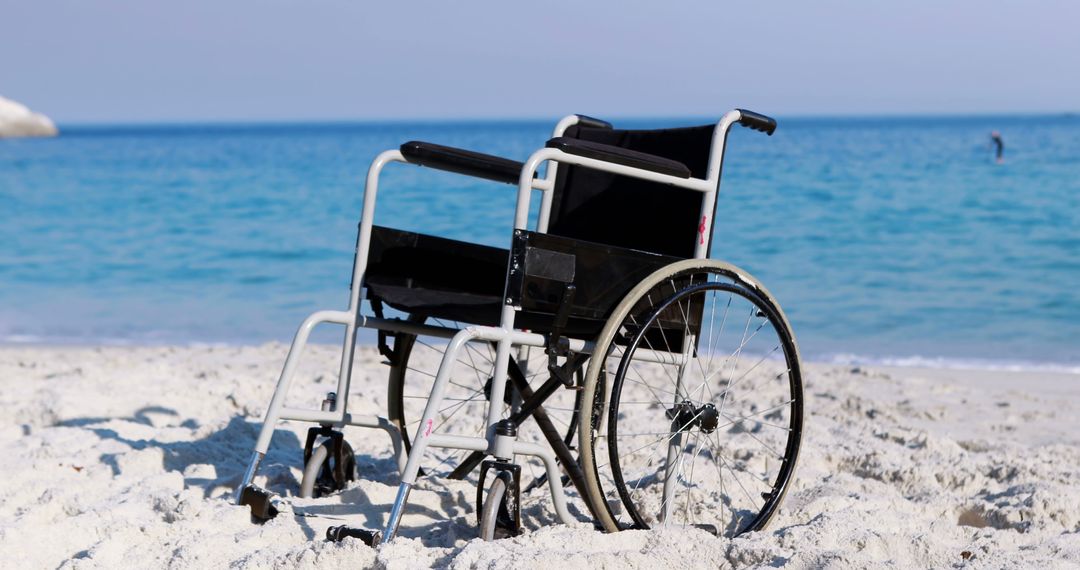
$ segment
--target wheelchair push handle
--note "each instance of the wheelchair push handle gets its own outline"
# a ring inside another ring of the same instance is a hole
[[[751,111],[742,109],[737,109],[740,114],[740,118],[738,122],[743,126],[751,129],[763,132],[770,136],[773,134],[777,126],[776,120],[765,115]]]
[[[592,128],[605,129],[609,130],[613,128],[612,124],[606,121],[585,115],[577,114],[577,124],[583,126]]]

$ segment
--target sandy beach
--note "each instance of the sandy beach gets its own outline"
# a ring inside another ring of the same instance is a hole
[[[0,403],[6,412],[0,426],[0,460],[6,484],[0,489],[0,566],[26,568],[168,567],[315,568],[517,568],[540,567],[589,568],[836,567],[1076,567],[1080,562],[1080,377],[1070,374],[905,368],[881,368],[812,364],[806,366],[806,430],[796,480],[779,513],[765,531],[727,541],[697,530],[634,531],[602,535],[584,521],[575,526],[556,525],[546,490],[524,496],[525,535],[488,544],[477,540],[471,483],[426,479],[414,491],[400,537],[377,552],[352,539],[336,544],[322,540],[325,527],[343,522],[381,527],[396,489],[397,477],[387,438],[377,432],[347,430],[364,478],[334,497],[293,501],[294,509],[263,525],[253,524],[247,510],[229,503],[287,348],[279,343],[250,347],[0,348]],[[300,443],[306,426],[293,423],[280,426],[258,482],[285,495],[296,494],[300,474]],[[365,346],[357,353],[352,409],[375,412],[385,408],[385,367],[374,350]],[[297,404],[316,405],[336,374],[337,348],[316,346],[309,351],[292,397]]]

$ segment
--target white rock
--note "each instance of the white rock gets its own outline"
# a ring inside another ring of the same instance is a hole
[[[55,125],[48,117],[32,111],[24,105],[0,96],[0,138],[9,137],[41,137],[56,136],[58,131]]]

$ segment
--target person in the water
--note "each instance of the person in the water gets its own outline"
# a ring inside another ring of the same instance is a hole
[[[995,130],[996,131],[992,131],[991,136],[992,141],[995,146],[996,158],[996,162],[999,164],[1003,163],[1003,156],[1004,144],[1000,132]]]

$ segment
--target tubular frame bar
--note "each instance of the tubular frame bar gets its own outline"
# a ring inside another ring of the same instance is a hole
[[[550,217],[550,212],[553,201],[553,192],[555,179],[557,174],[558,162],[550,162],[543,181],[545,186],[541,188],[534,183],[534,187],[543,191],[541,198],[541,203],[540,210],[537,222],[537,232],[542,233],[547,233]],[[574,114],[565,117],[558,122],[552,134],[552,138],[561,137],[569,127],[577,125],[580,119],[578,115]]]
[[[371,317],[365,319],[361,326],[366,328],[391,332],[402,332],[412,334],[437,337],[450,339],[462,330],[448,327],[438,327],[413,323],[399,319],[383,319]],[[642,356],[634,360],[666,364],[680,364],[685,357],[680,353],[639,349],[634,353]],[[512,345],[540,348],[546,347],[547,340],[544,335],[520,330],[513,330],[511,335]],[[595,343],[579,339],[569,339],[569,352],[587,354],[591,354]],[[478,327],[500,331],[505,330],[501,327]]]

